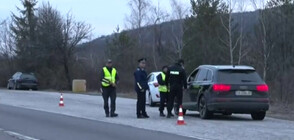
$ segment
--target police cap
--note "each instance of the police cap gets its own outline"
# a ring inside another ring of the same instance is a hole
[[[139,63],[143,61],[147,61],[147,59],[146,58],[142,58],[138,60],[138,64]]]

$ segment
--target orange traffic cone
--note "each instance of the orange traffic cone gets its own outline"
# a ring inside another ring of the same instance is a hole
[[[59,107],[63,107],[64,106],[63,97],[62,93],[61,93],[59,105]]]
[[[183,113],[182,106],[182,104],[179,109],[179,112],[177,124],[180,125],[186,125],[186,123],[184,121]]]

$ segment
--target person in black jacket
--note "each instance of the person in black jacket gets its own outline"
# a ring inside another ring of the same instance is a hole
[[[173,65],[168,68],[167,76],[166,77],[168,85],[170,89],[170,93],[168,101],[168,107],[167,105],[168,111],[167,119],[168,118],[173,117],[172,111],[174,104],[175,96],[177,100],[176,102],[177,102],[176,110],[178,110],[180,105],[182,105],[183,91],[183,89],[187,89],[186,73],[184,69],[184,60],[180,59],[177,63]]]
[[[147,91],[149,87],[148,84],[147,74],[145,70],[146,64],[146,58],[142,58],[138,60],[139,65],[135,72],[134,71],[135,85],[135,90],[137,93],[137,118],[149,118],[149,117],[146,112],[146,89]]]
[[[168,69],[168,67],[167,66],[163,66],[162,71],[157,77],[157,79],[159,86],[158,88],[160,93],[160,108],[159,106],[160,115],[161,117],[165,117],[164,110],[165,103],[169,102],[168,101],[169,93],[169,91],[166,80],[166,76]]]
[[[116,117],[119,115],[115,113],[116,105],[116,86],[119,80],[119,78],[116,70],[112,65],[112,60],[110,59],[108,59],[105,67],[103,67],[101,74],[101,79],[100,77],[101,84],[102,94],[104,102],[104,108],[106,116],[107,117]],[[108,101],[110,97],[111,102],[111,106],[110,115],[109,112],[109,108]]]

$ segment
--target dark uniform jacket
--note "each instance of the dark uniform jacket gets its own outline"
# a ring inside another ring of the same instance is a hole
[[[166,75],[166,80],[170,88],[171,87],[182,88],[183,86],[186,90],[187,88],[186,73],[185,71],[180,64],[175,64],[171,66],[168,69],[168,71]]]
[[[134,71],[135,83],[135,90],[138,92],[145,90],[146,90],[150,87],[148,87],[148,83],[147,74],[145,70],[140,68],[137,68],[135,72]]]

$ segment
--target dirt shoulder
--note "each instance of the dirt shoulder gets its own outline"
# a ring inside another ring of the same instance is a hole
[[[287,105],[277,104],[273,104],[275,105],[271,105],[269,111],[267,112],[267,116],[270,117],[280,119],[289,120],[294,121],[294,105],[289,105],[285,106]]]

